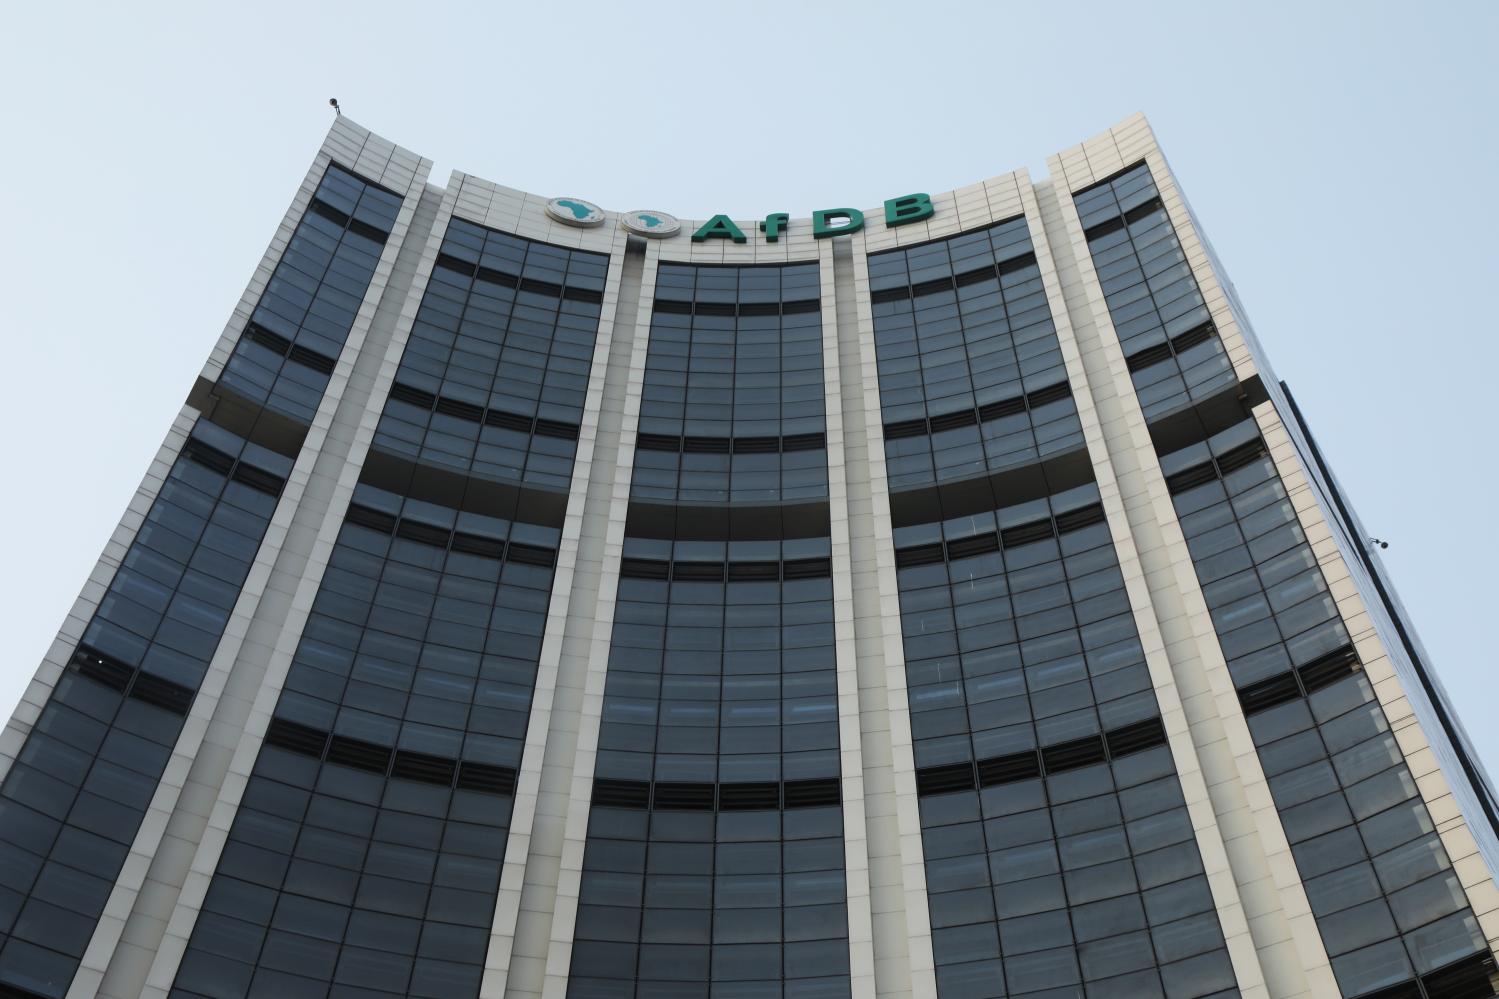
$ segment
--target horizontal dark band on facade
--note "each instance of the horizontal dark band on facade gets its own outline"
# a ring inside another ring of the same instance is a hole
[[[911,243],[904,243],[893,249],[879,251],[868,255],[870,259],[874,259],[893,254],[908,254],[910,251],[937,244],[946,244],[954,238],[951,234]],[[1023,219],[1023,214],[1016,214],[973,229],[966,230],[962,235],[970,236],[975,233],[999,229]],[[848,245],[835,242],[835,246]]]
[[[331,375],[337,360],[297,344],[257,323],[250,320],[241,335],[269,350],[296,363],[325,375]]]
[[[998,263],[970,270],[953,276],[937,278],[915,284],[883,288],[871,292],[871,302],[877,304],[910,299],[963,287],[989,280],[1035,265],[1037,259],[1034,253],[1029,250],[1022,254]]]
[[[181,455],[249,487],[278,498],[286,482],[282,477],[242,459],[238,459],[217,449],[197,438],[189,437],[182,447]]]
[[[351,503],[346,514],[346,521],[381,533],[393,535],[435,547],[505,561],[551,568],[556,562],[556,552],[549,548],[481,536],[428,524],[406,518],[399,518],[371,508]]]
[[[1269,395],[1260,377],[1256,374],[1192,405],[1159,417],[1147,425],[1157,455],[1166,455],[1204,440],[1251,417],[1253,409],[1269,400]]]
[[[1362,666],[1352,645],[1345,645],[1302,666],[1248,685],[1236,690],[1245,716],[1250,716],[1288,702],[1306,697],[1359,671]]]
[[[825,435],[821,432],[782,436],[730,437],[678,436],[641,433],[637,438],[637,449],[656,452],[715,453],[776,453],[826,449]]]
[[[1496,994],[1494,983],[1499,971],[1490,952],[1484,951],[1439,968],[1417,978],[1362,995],[1358,999],[1490,999]]]
[[[1071,192],[1072,198],[1077,198],[1094,190],[1105,186],[1132,172],[1145,164],[1146,160],[1137,160],[1099,180],[1094,181],[1087,185]]]
[[[299,454],[309,426],[243,397],[233,390],[210,381],[200,376],[188,396],[187,404],[198,411],[203,418],[245,440],[294,460]]]
[[[731,541],[768,540],[785,540],[828,537],[830,533],[830,509],[826,499],[812,502],[777,505],[736,505],[696,506],[688,504],[662,504],[631,501],[627,509],[625,533],[629,537],[670,540]]]
[[[68,664],[83,676],[125,695],[166,710],[180,716],[186,715],[196,694],[194,689],[128,665],[86,645],[79,645]]]
[[[413,462],[403,457],[371,447],[361,473],[360,482],[393,493],[462,511],[469,511],[535,525],[560,528],[563,524],[568,498],[566,494],[464,475],[450,470]]]
[[[1007,528],[999,532],[988,532],[948,541],[944,544],[939,542],[898,549],[895,553],[897,569],[939,563],[945,560],[950,561],[1017,547],[1038,541],[1056,537],[1106,520],[1102,504],[1093,504],[1055,517]]]
[[[726,581],[733,582],[794,580],[831,577],[831,559],[825,557],[775,561],[741,562],[671,561],[635,558],[622,558],[620,572],[622,577],[640,579],[687,581]]]
[[[1168,476],[1166,480],[1168,491],[1174,495],[1215,480],[1249,464],[1266,453],[1266,445],[1262,438],[1257,437],[1252,440],[1237,446],[1224,453],[1199,464]]]
[[[918,796],[923,796],[973,790],[1034,779],[1117,759],[1165,744],[1166,736],[1161,719],[1157,717],[1117,728],[1106,733],[998,757],[918,768],[916,776]]]
[[[1070,385],[1064,382],[1033,391],[1025,395],[989,403],[970,409],[965,409],[926,418],[884,423],[883,431],[886,439],[898,439],[924,435],[983,423],[1035,409],[1052,402],[1071,397]]]
[[[477,405],[437,395],[397,382],[391,388],[389,397],[418,408],[439,413],[468,421],[525,433],[577,441],[580,429],[577,424],[482,407]]]
[[[1157,196],[1133,208],[1122,214],[1095,224],[1087,229],[1084,234],[1087,241],[1092,242],[1137,221],[1162,208],[1163,204],[1161,198]]]
[[[956,517],[990,512],[999,508],[1041,498],[1093,482],[1094,476],[1091,460],[1085,448],[1079,448],[1041,461],[984,475],[974,476],[890,494],[892,526],[897,528],[940,521]]]
[[[744,811],[758,810],[765,811],[834,806],[842,804],[839,778],[804,779],[800,780],[732,783],[645,781],[595,778],[590,802],[597,806],[643,810]]]
[[[1148,347],[1131,355],[1126,358],[1128,370],[1133,373],[1152,367],[1207,341],[1217,335],[1216,327],[1211,321],[1207,321],[1182,333],[1168,341]]]
[[[653,312],[667,314],[724,316],[759,316],[805,314],[820,312],[820,300],[808,299],[774,302],[722,302],[688,301],[658,298],[653,301]]]
[[[437,266],[489,283],[556,298],[599,304],[604,300],[600,290],[564,285],[520,276],[466,261],[447,253],[439,253],[436,262]]]
[[[390,778],[408,780],[465,790],[470,790],[502,795],[513,795],[517,775],[514,768],[398,749],[338,734],[281,718],[272,718],[265,736],[266,744],[318,759]]]
[[[351,216],[320,198],[314,197],[311,201],[308,211],[327,219],[340,227],[381,244],[387,241],[390,232],[368,222]]]
[[[382,183],[378,180],[367,177],[353,168],[334,159],[329,162],[327,170],[336,171],[346,175],[358,183],[386,194],[398,200],[404,200],[403,195]]]

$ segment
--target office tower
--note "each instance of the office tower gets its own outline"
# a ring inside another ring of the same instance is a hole
[[[470,996],[611,999],[1210,997],[1462,999],[1496,994],[1495,801],[1389,583],[1285,386],[1276,380],[1143,118],[1052,157],[1045,181],[1019,171],[946,194],[894,192],[882,207],[687,221],[650,209],[615,214],[573,194],[532,196],[462,173],[432,186],[428,162],[339,117],[111,541],[0,741],[0,995],[13,997]]]

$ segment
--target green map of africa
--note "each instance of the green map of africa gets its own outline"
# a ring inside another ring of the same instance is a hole
[[[559,199],[556,203],[560,206],[568,209],[573,215],[577,219],[581,220],[589,218],[593,213],[593,209],[588,206],[576,201],[568,199]]]

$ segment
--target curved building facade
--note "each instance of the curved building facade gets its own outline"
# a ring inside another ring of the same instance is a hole
[[[339,117],[129,509],[0,739],[0,997],[543,997],[547,999],[1220,999],[1470,999],[1499,995],[1496,809],[1489,785],[1376,558],[1285,386],[1275,378],[1142,117],[1051,158],[1045,181],[1017,171],[949,194],[901,193],[875,209],[692,220],[521,193],[459,172],[435,187],[428,162]]]

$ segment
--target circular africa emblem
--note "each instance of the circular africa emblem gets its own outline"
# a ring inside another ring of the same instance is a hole
[[[621,218],[622,223],[629,231],[642,236],[658,238],[671,236],[679,232],[681,227],[678,219],[671,215],[660,211],[637,210],[624,214]]]
[[[598,206],[583,199],[568,197],[550,199],[546,206],[547,213],[555,220],[571,226],[584,227],[592,227],[603,223],[605,219],[604,211]]]

